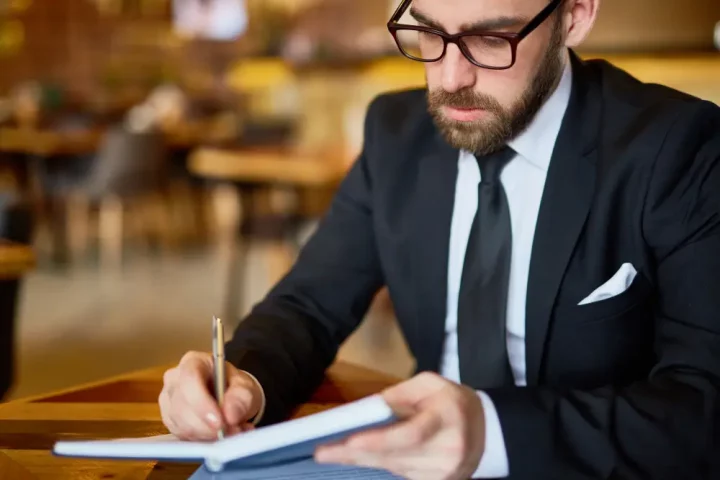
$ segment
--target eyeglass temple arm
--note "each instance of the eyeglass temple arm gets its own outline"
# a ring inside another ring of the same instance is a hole
[[[518,34],[519,39],[524,37],[534,30],[547,19],[563,0],[552,0],[542,11],[521,30]]]
[[[388,22],[388,26],[389,25],[398,21],[410,4],[412,0],[403,0],[396,10],[395,11],[392,16]]]

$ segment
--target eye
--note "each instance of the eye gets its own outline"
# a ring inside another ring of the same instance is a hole
[[[503,47],[507,43],[505,39],[499,37],[489,36],[482,36],[480,37],[472,37],[477,38],[478,43],[484,46],[491,48]]]

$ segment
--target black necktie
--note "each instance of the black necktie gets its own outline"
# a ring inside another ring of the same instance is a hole
[[[512,246],[512,238],[509,207],[503,186],[500,180],[500,173],[516,152],[507,147],[491,155],[477,158],[481,173],[481,181],[478,188],[478,207],[469,238],[462,275],[458,304],[458,347],[461,382],[475,389],[489,388],[513,385],[513,377],[508,358],[506,340],[506,308]]]

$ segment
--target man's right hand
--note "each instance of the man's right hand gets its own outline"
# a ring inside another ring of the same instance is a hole
[[[249,422],[260,411],[263,400],[263,392],[254,379],[249,375],[226,362],[226,371],[227,387],[222,408],[217,403],[213,394],[213,358],[209,353],[190,352],[184,355],[177,366],[166,371],[163,378],[164,384],[159,397],[159,403],[163,422],[171,433],[182,440],[216,440],[220,430],[224,429],[226,436],[253,428]]]

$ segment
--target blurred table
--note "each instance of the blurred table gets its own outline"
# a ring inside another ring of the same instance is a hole
[[[14,243],[3,240],[0,240],[0,279],[11,279],[20,277],[34,266],[34,255],[32,249],[28,246]]]
[[[187,479],[199,464],[147,462],[149,461],[78,459],[55,457],[50,453],[54,443],[62,439],[105,439],[148,436],[168,433],[162,424],[157,400],[162,386],[162,375],[169,366],[140,371],[99,382],[46,395],[17,400],[0,405],[0,479],[17,480],[78,480],[120,478],[127,480],[158,480]],[[325,381],[310,401],[295,412],[294,419],[374,394],[396,383],[399,379],[355,365],[338,362],[329,369]]]
[[[191,153],[189,160],[189,168],[194,174],[207,178],[232,182],[288,185],[302,187],[319,187],[337,184],[347,172],[347,165],[339,158],[332,158],[332,153],[324,153],[315,155],[278,149],[242,149],[202,147]]]
[[[341,149],[329,148],[321,152],[302,152],[279,148],[225,148],[201,147],[191,152],[188,158],[188,170],[195,175],[227,184],[236,190],[242,214],[231,222],[230,233],[225,235],[225,250],[230,252],[228,277],[226,284],[224,314],[225,318],[235,319],[245,309],[244,290],[249,240],[261,238],[274,240],[278,249],[278,265],[271,276],[281,276],[289,266],[299,247],[296,240],[304,217],[310,217],[307,211],[319,210],[317,201],[312,202],[312,192],[321,198],[323,192],[334,191],[346,174],[349,166]],[[258,215],[257,195],[274,187],[283,187],[293,190],[298,200],[290,213]],[[284,248],[284,244],[292,245],[291,252]],[[311,199],[303,204],[303,199]]]
[[[24,154],[45,157],[63,155],[80,155],[95,152],[104,134],[104,128],[93,128],[72,130],[26,129],[11,127],[0,128],[0,151]]]

